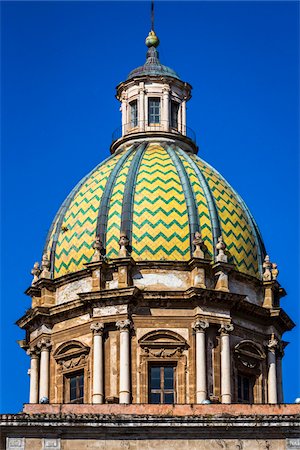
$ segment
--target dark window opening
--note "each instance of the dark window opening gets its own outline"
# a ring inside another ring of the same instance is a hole
[[[131,127],[136,127],[138,124],[138,115],[137,100],[130,102],[130,113]]]
[[[253,381],[250,377],[239,374],[238,375],[238,402],[243,403],[252,403],[253,401]]]
[[[178,120],[179,104],[178,102],[172,101],[171,104],[171,127],[174,128],[178,128]]]
[[[160,122],[160,98],[149,98],[148,101],[148,125],[155,124],[159,124]]]
[[[66,385],[66,393],[65,400],[67,403],[71,403],[82,404],[84,401],[84,376],[83,371],[82,371],[70,374],[65,377]]]
[[[158,365],[150,366],[149,375],[149,403],[160,404],[171,404],[175,403],[175,366],[169,365],[160,366]]]

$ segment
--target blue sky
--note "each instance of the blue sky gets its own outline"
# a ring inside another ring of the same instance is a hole
[[[1,412],[17,412],[28,399],[29,378],[27,374],[29,359],[15,342],[25,336],[14,324],[30,305],[30,300],[23,293],[31,281],[30,271],[35,260],[39,260],[48,229],[57,209],[77,181],[108,155],[112,131],[120,125],[119,105],[115,97],[115,87],[131,70],[144,62],[146,50],[144,40],[150,28],[149,2],[22,2],[1,2],[2,38],[2,101],[1,106],[2,170],[2,211],[1,374]],[[156,30],[161,42],[159,49],[161,62],[173,68],[193,86],[193,97],[188,105],[188,125],[196,132],[200,156],[216,168],[244,198],[258,223],[271,259],[277,262],[280,271],[279,280],[289,294],[282,301],[282,307],[299,324],[299,135],[297,130],[299,123],[299,5],[295,2],[179,2],[165,1],[156,4]],[[291,343],[286,349],[283,368],[285,398],[288,403],[300,396],[299,375],[299,327],[284,336]]]

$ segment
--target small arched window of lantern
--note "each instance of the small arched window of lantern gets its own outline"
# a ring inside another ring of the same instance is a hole
[[[234,355],[239,364],[243,367],[249,369],[255,369],[259,368],[261,362],[266,358],[266,354],[260,345],[250,340],[243,340],[236,345],[234,351]]]
[[[55,351],[53,355],[58,364],[60,365],[63,370],[68,370],[76,368],[85,364],[88,355],[90,350],[91,349],[78,341],[69,341],[64,343],[58,347]]]
[[[158,357],[169,357],[181,354],[184,349],[188,348],[188,345],[185,339],[177,333],[170,330],[156,330],[148,333],[142,337],[139,341],[141,347],[145,353],[149,353],[151,356]]]

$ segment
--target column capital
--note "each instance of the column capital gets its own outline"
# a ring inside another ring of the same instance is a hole
[[[37,346],[33,346],[29,348],[28,348],[26,352],[26,354],[32,358],[32,359],[40,357],[39,356],[39,348],[38,350]]]
[[[275,353],[276,351],[279,347],[279,343],[278,338],[277,340],[273,334],[267,343],[267,347],[270,352]]]
[[[103,322],[93,322],[90,326],[90,328],[92,331],[94,335],[102,335],[104,331],[104,328],[105,326]]]
[[[226,324],[221,324],[220,328],[218,329],[220,330],[218,330],[221,335],[227,335],[234,330],[234,328],[233,324],[229,323],[224,323]]]
[[[195,331],[196,332],[205,332],[205,329],[209,327],[209,323],[207,321],[203,320],[196,320],[193,324],[193,328]]]
[[[129,331],[132,325],[130,319],[127,319],[119,321],[116,322],[116,327],[121,331],[119,332],[125,331]]]
[[[51,342],[52,341],[48,338],[42,337],[37,344],[37,348],[41,350],[39,351],[47,350],[49,351],[52,345]]]

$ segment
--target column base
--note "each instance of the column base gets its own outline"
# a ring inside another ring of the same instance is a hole
[[[120,392],[119,397],[119,403],[122,404],[130,404],[130,393],[126,392]]]
[[[221,403],[224,404],[230,404],[231,402],[231,395],[227,394],[223,394],[222,396],[221,394]]]
[[[92,403],[95,404],[103,404],[104,396],[101,394],[93,394],[92,399]]]

